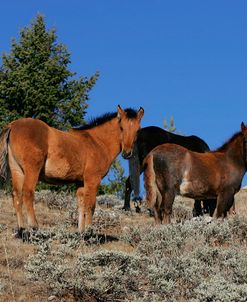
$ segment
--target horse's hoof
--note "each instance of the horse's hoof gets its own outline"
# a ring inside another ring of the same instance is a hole
[[[89,225],[90,226],[86,226],[85,229],[80,231],[80,229],[77,233],[76,231],[76,235],[77,235],[86,240],[93,236],[94,233],[93,228],[93,227]]]
[[[32,234],[36,234],[38,230],[38,227],[32,227],[30,233]]]
[[[18,228],[14,230],[13,237],[17,238],[18,239],[22,239],[23,233],[25,232],[25,228],[21,228],[23,227],[19,228]]]
[[[30,232],[26,230],[27,229],[20,227],[22,228],[19,228],[15,231],[14,236],[14,237],[18,239],[22,239],[23,242],[29,241],[30,239]]]
[[[126,211],[130,211],[132,209],[129,207],[123,207],[122,209]]]
[[[140,213],[141,212],[141,208],[138,206],[136,206],[136,213]]]
[[[87,237],[92,237],[94,232],[93,227],[90,225],[86,227],[84,231],[84,236]]]
[[[135,197],[133,199],[134,202],[142,202],[142,198],[139,196]]]

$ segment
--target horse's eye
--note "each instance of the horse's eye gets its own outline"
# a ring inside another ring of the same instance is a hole
[[[123,127],[121,126],[120,125],[120,130],[123,131]]]

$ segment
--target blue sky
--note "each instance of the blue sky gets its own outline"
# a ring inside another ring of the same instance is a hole
[[[71,70],[80,75],[91,76],[96,70],[100,71],[100,78],[90,94],[91,99],[89,103],[88,118],[110,111],[115,111],[118,103],[124,107],[144,107],[145,111],[142,126],[155,125],[163,127],[164,118],[169,119],[173,115],[178,132],[186,135],[195,134],[204,139],[212,149],[217,148],[234,133],[239,130],[241,121],[247,122],[247,7],[247,1],[210,1],[122,0],[69,0],[44,0],[40,1],[22,0],[10,0],[1,2],[1,15],[0,22],[1,34],[0,53],[9,52],[12,37],[18,38],[20,29],[29,25],[39,12],[43,14],[48,28],[56,28],[58,41],[66,45],[71,53]]]

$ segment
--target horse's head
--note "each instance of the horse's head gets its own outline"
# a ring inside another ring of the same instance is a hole
[[[247,166],[247,125],[244,125],[243,121],[241,124],[241,131],[243,135],[243,145],[244,159]]]
[[[121,142],[122,156],[126,159],[130,158],[132,154],[134,141],[135,141],[137,132],[140,128],[140,122],[144,114],[144,110],[141,106],[140,108],[137,112],[131,109],[129,109],[123,110],[119,105],[118,108],[118,115],[119,125],[121,133]]]

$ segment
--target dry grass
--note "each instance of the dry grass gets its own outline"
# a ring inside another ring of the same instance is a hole
[[[47,301],[50,295],[45,284],[33,282],[30,282],[24,269],[25,262],[29,256],[35,254],[38,249],[36,245],[24,242],[14,237],[16,226],[16,219],[12,203],[11,197],[2,194],[0,206],[0,301]],[[48,208],[46,202],[39,202],[35,204],[35,208],[40,227],[44,232],[48,232],[52,229],[66,229],[66,232],[77,233],[76,218],[71,219],[70,214],[71,209],[54,209]],[[97,217],[97,211],[93,221],[101,234],[119,237],[122,233],[126,231],[126,225],[139,224],[143,224],[145,220],[152,224],[152,219],[143,214],[139,215],[134,212],[126,214],[120,210],[118,211],[119,221],[113,226],[109,225],[109,220],[102,222],[102,218]],[[83,245],[74,253],[88,253],[103,249],[117,251],[121,250],[131,254],[134,248],[123,242],[115,242],[110,240],[102,244]],[[101,210],[107,213],[114,213],[114,210],[103,206],[97,206],[98,213]],[[66,301],[74,301],[73,297],[66,297]],[[53,301],[59,301],[54,297]]]
[[[1,193],[0,212],[0,301],[36,301],[40,302],[45,301],[62,301],[55,297],[45,283],[32,281],[29,280],[25,267],[28,257],[37,253],[38,249],[38,245],[23,242],[13,236],[16,225],[16,218],[13,210],[11,198]],[[129,244],[125,241],[117,240],[122,236],[130,231],[131,227],[137,225],[143,228],[153,225],[153,218],[148,217],[147,213],[137,214],[133,211],[130,213],[125,213],[119,209],[108,208],[103,205],[97,206],[97,210],[100,215],[95,214],[94,223],[97,232],[105,237],[105,241],[98,238],[91,242],[75,242],[76,248],[67,252],[66,260],[73,261],[77,255],[88,253],[93,253],[97,251],[105,250],[121,252],[132,254],[135,250],[134,244]],[[71,215],[71,209],[48,208],[46,203],[42,202],[38,202],[35,206],[40,227],[43,231],[48,233],[59,229],[66,234],[74,234],[77,230],[76,226]],[[247,190],[243,190],[236,195],[236,207],[237,213],[247,215]],[[51,243],[58,254],[65,245],[61,246],[62,239],[60,234],[60,238],[56,237]],[[192,209],[193,201],[189,199],[178,198],[176,204],[183,204]],[[64,296],[63,301],[76,301],[71,292]],[[87,301],[94,301],[92,298]]]
[[[235,195],[236,205],[236,209],[237,213],[247,213],[247,188],[246,188],[244,189],[243,189],[238,193]]]

